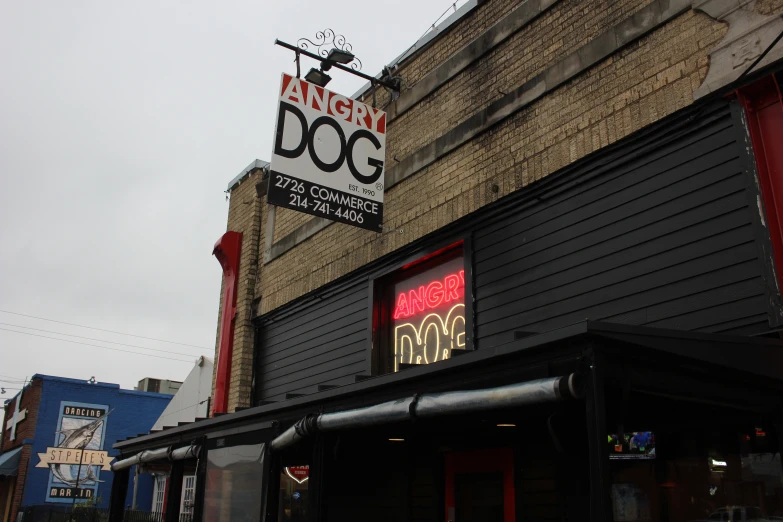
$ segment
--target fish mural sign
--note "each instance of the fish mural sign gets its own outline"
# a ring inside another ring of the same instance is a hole
[[[86,502],[97,496],[98,487],[101,481],[99,477],[102,470],[108,471],[113,457],[108,456],[108,451],[102,449],[105,441],[106,423],[111,411],[107,405],[90,404],[62,401],[54,441],[54,446],[48,447],[45,453],[38,453],[40,460],[36,467],[50,468],[46,501],[56,503],[71,503],[75,499]]]

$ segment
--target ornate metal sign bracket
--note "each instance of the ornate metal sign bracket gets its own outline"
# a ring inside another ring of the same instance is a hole
[[[297,47],[303,50],[313,52],[324,59],[328,59],[331,49],[337,49],[353,56],[352,60],[345,64],[355,71],[360,71],[362,68],[362,62],[353,53],[352,46],[342,34],[336,34],[331,28],[327,28],[316,33],[315,42],[307,38],[300,38],[297,42]]]
[[[276,39],[275,44],[295,52],[295,58],[297,69],[297,79],[301,76],[300,56],[305,56],[320,62],[320,72],[323,73],[333,68],[341,70],[362,78],[370,82],[373,89],[373,106],[375,106],[375,89],[379,85],[392,91],[392,100],[399,96],[400,86],[400,79],[386,76],[381,78],[373,77],[361,72],[362,62],[352,54],[352,45],[347,42],[344,36],[328,28],[315,34],[315,41],[305,38],[299,38],[296,46]]]

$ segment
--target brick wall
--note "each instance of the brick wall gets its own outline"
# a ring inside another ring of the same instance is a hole
[[[254,296],[263,297],[259,311],[263,315],[502,197],[548,175],[693,103],[695,90],[701,86],[710,66],[709,54],[727,33],[727,25],[691,8],[625,46],[386,191],[383,234],[334,223],[265,265],[260,255]],[[559,0],[503,42],[388,123],[386,165],[387,171],[492,103],[591,42],[623,20],[649,7],[654,0]],[[487,0],[396,71],[404,78],[403,94],[451,56],[522,4],[510,0]],[[277,208],[273,241],[278,241],[311,220],[312,216]],[[249,211],[266,218],[269,211],[264,202],[239,208],[233,193],[228,228],[235,231]],[[248,390],[252,372],[247,363],[252,360],[252,341],[242,336],[248,359],[238,358],[237,389]],[[783,13],[783,0],[759,0],[754,8],[761,14]],[[250,335],[248,306],[237,325],[237,334]],[[378,91],[377,102],[382,107],[389,101],[384,91]],[[241,393],[233,404],[244,405]]]
[[[34,439],[37,423],[42,392],[42,380],[35,379],[24,389],[20,406],[22,410],[27,409],[26,419],[17,425],[15,441],[10,440],[10,430],[5,430],[7,421],[13,416],[18,396],[6,404],[3,422],[2,447],[3,452],[22,446],[25,440],[30,441]],[[18,474],[15,480],[9,520],[14,520],[23,500],[28,470],[28,466],[32,452],[32,447],[30,443],[23,445]]]
[[[27,386],[22,394],[21,409],[28,409],[25,420],[17,425],[16,436],[15,440],[11,442],[10,435],[10,430],[3,429],[1,448],[3,452],[8,451],[21,445],[23,440],[33,438],[35,433],[42,390],[42,382],[36,379]],[[17,396],[6,403],[4,407],[5,411],[4,415],[3,428],[5,428],[7,421],[11,418],[16,407]]]
[[[384,225],[396,230],[378,234],[339,224],[332,225],[263,267],[261,313],[265,313],[457,219],[482,206],[547,175],[692,103],[694,90],[702,84],[709,64],[708,52],[725,36],[727,26],[691,9],[633,43],[386,192]],[[403,159],[502,94],[592,39],[607,28],[649,4],[649,0],[593,1],[562,0],[512,37],[389,124],[386,162],[388,167]],[[277,209],[277,220],[287,220],[275,230],[275,240],[308,217],[286,218],[292,211]],[[764,4],[765,9],[781,10],[778,0]],[[412,61],[411,70],[426,59],[422,56]],[[503,1],[490,0],[481,10]],[[408,67],[402,69],[402,75],[408,79]]]
[[[264,232],[261,216],[262,208],[261,200],[257,197],[255,186],[262,177],[260,171],[250,174],[231,190],[230,196],[229,213],[227,230],[243,233],[237,289],[237,314],[235,322],[234,341],[228,399],[228,411],[233,411],[238,407],[249,406],[252,375],[253,347],[253,332],[251,322],[251,306],[256,293],[256,282],[259,266],[259,253],[263,250]],[[221,313],[223,308],[223,288],[221,284],[220,304],[216,336],[215,371],[217,371]],[[213,396],[214,397],[215,374],[213,374]]]

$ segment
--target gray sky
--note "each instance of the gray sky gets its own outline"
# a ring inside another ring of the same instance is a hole
[[[447,9],[453,0],[400,0],[386,4],[355,0],[307,1],[57,1],[0,0],[0,310],[199,346],[203,349],[113,334],[0,312],[0,379],[11,397],[20,386],[13,381],[38,373],[117,383],[128,389],[145,376],[183,380],[200,354],[212,355],[216,330],[221,270],[210,249],[226,228],[227,204],[223,193],[228,182],[255,158],[269,159],[280,72],[296,73],[291,52],[273,45],[275,37],[293,43],[328,26],[345,35],[364,65],[363,72],[373,75],[410,45]],[[363,80],[335,71],[329,89],[349,96],[362,86]],[[15,333],[10,330],[174,358],[184,362],[148,357]],[[163,350],[158,352],[50,333],[62,333]],[[314,62],[303,60],[304,73]]]

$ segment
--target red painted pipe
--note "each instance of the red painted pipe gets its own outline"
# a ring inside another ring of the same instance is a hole
[[[783,141],[783,92],[773,74],[739,90],[738,97],[746,112],[749,130],[766,213],[766,222],[770,235],[779,285],[783,285],[783,149],[780,145]]]
[[[216,413],[226,413],[228,408],[228,395],[230,383],[231,364],[233,349],[237,296],[237,287],[239,271],[242,234],[238,232],[228,231],[218,240],[213,249],[213,253],[222,267],[224,276],[223,307],[220,323],[220,336],[217,365],[217,371],[212,412],[213,418]]]

